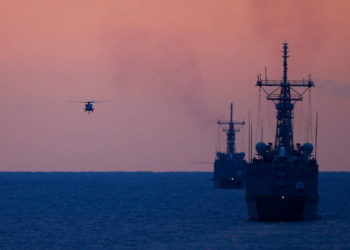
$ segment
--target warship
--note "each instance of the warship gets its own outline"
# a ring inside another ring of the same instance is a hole
[[[290,220],[311,220],[317,218],[318,194],[318,165],[316,159],[316,152],[313,156],[313,145],[309,142],[302,144],[298,143],[294,146],[293,137],[293,112],[294,106],[298,101],[302,101],[305,92],[315,86],[310,76],[309,80],[288,80],[287,73],[288,43],[283,43],[283,80],[262,80],[259,75],[256,85],[266,93],[268,101],[274,102],[277,113],[277,121],[275,137],[275,144],[270,143],[266,144],[262,142],[256,143],[256,154],[254,158],[249,160],[250,164],[247,168],[246,177],[246,193],[245,197],[249,218],[255,220],[277,220],[281,221]],[[316,138],[315,145],[317,142],[317,131]]]
[[[244,184],[244,180],[245,170],[247,164],[244,159],[245,153],[241,152],[237,153],[235,146],[235,133],[239,131],[239,128],[234,125],[244,125],[246,122],[233,122],[233,103],[231,103],[230,110],[230,120],[227,122],[218,120],[217,123],[219,126],[224,125],[228,126],[222,130],[226,133],[227,139],[227,143],[226,152],[216,152],[216,158],[214,164],[214,177],[213,175],[214,187],[217,189],[223,189],[242,188]]]

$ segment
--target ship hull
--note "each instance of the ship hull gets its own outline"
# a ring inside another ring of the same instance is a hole
[[[282,221],[305,220],[312,220],[317,219],[317,201],[310,200],[302,196],[295,196],[293,197],[284,197],[283,199],[280,197],[258,197],[247,199],[246,203],[247,203],[248,214],[249,218],[253,220],[272,221]]]
[[[214,175],[213,179],[214,183],[214,188],[219,189],[240,189],[244,187],[244,182],[245,168],[246,164],[245,161],[241,160],[231,159],[219,159],[215,161],[214,166]]]
[[[289,220],[312,220],[317,218],[318,196],[318,164],[313,160],[298,160],[292,157],[277,158],[272,162],[266,162],[263,160],[258,160],[254,159],[253,163],[247,167],[246,182],[246,193],[245,198],[247,206],[248,215],[250,219],[259,220],[269,220],[273,221],[278,220],[282,221]]]

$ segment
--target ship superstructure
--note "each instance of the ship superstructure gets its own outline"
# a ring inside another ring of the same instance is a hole
[[[266,144],[262,142],[256,143],[256,149],[257,155],[252,161],[247,169],[246,180],[246,200],[248,212],[248,216],[252,219],[267,220],[290,220],[313,219],[317,218],[318,194],[318,165],[315,157],[313,154],[313,145],[308,142],[302,145],[298,143],[294,146],[293,131],[293,112],[295,103],[302,100],[305,92],[315,86],[310,77],[308,80],[288,80],[287,75],[288,68],[287,64],[288,52],[288,43],[283,43],[283,80],[262,80],[259,75],[256,85],[264,91],[267,96],[267,100],[274,102],[277,113],[277,119],[275,139],[274,144],[270,143]],[[273,91],[268,91],[271,87]]]
[[[244,183],[245,168],[247,163],[244,159],[245,154],[242,152],[238,153],[236,152],[235,141],[236,134],[239,130],[238,125],[245,125],[244,121],[242,122],[233,122],[233,103],[231,103],[230,110],[230,121],[224,121],[218,120],[217,123],[220,126],[226,126],[223,130],[226,134],[227,140],[226,152],[216,152],[216,158],[214,164],[214,175],[213,179],[215,188],[223,188],[227,189],[232,188],[242,188]]]

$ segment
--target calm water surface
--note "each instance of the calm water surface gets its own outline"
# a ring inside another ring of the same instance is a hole
[[[0,173],[0,249],[328,249],[350,249],[350,173],[321,173],[319,180],[319,192],[320,196],[319,211],[320,219],[315,221],[280,223],[265,223],[248,221],[244,199],[244,190],[214,190],[211,180],[212,173]]]

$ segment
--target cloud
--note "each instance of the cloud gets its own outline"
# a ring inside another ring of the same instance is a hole
[[[349,99],[350,97],[350,83],[342,85],[339,85],[335,84],[331,81],[323,81],[319,83],[317,87],[320,94],[320,95],[325,96],[335,97],[340,98],[344,98]]]
[[[144,28],[133,28],[135,29],[121,30],[113,34],[108,45],[112,55],[112,64],[115,70],[115,83],[118,90],[126,93],[131,98],[140,98],[146,101],[150,100],[160,106],[178,106],[183,107],[186,111],[188,116],[194,118],[203,124],[214,121],[217,116],[209,111],[208,104],[206,100],[206,81],[202,78],[202,73],[198,65],[198,60],[191,46],[182,35],[177,35],[173,33],[161,34],[153,32]]]

